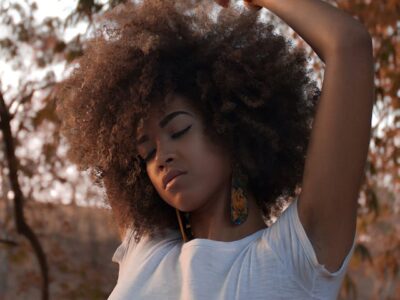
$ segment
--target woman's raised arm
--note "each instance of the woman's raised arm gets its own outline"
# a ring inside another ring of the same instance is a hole
[[[361,23],[348,14],[320,0],[255,0],[246,2],[264,7],[278,16],[303,38],[326,64],[321,96],[319,101],[308,148],[301,192],[299,196],[298,209],[299,217],[316,253],[319,263],[324,265],[329,272],[337,271],[351,248],[355,235],[359,190],[362,183],[370,139],[372,110],[374,101],[374,69],[371,37]]]
[[[298,208],[299,218],[313,246],[319,263],[324,265],[328,271],[334,272],[340,268],[354,241],[356,225],[359,190],[363,180],[364,170],[370,141],[372,112],[374,100],[374,70],[372,44],[372,39],[365,27],[350,15],[321,0],[244,0],[250,8],[259,6],[267,9],[282,19],[305,40],[325,63],[324,79],[307,153],[302,183],[302,190],[298,200]],[[229,0],[221,0],[217,2],[225,7],[229,4]]]
[[[365,27],[357,20],[347,13],[321,0],[261,0],[243,1],[250,4],[264,7],[278,16],[303,38],[307,42],[324,63],[330,55],[336,55],[338,50],[349,47],[360,46],[360,44],[364,46],[370,44],[371,38]]]

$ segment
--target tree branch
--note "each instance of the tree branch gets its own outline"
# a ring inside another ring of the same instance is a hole
[[[4,100],[2,92],[0,90],[0,130],[2,131],[4,139],[6,154],[6,159],[8,163],[9,171],[9,177],[12,191],[14,192],[14,212],[16,228],[18,233],[26,237],[29,241],[39,262],[42,276],[42,300],[49,300],[49,282],[48,267],[46,257],[42,247],[35,233],[26,222],[25,219],[23,209],[24,197],[20,188],[17,175],[18,167],[17,159],[15,155],[14,142],[10,126],[11,116]]]

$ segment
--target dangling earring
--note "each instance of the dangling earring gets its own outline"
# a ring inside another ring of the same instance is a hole
[[[191,229],[190,221],[189,219],[190,215],[188,212],[184,213],[184,216],[185,222],[182,222],[180,211],[177,208],[176,210],[177,216],[180,229],[182,236],[182,238],[185,243],[189,241],[194,237],[192,232]]]
[[[247,220],[248,212],[248,201],[247,194],[245,190],[247,186],[247,178],[240,171],[239,167],[236,166],[232,176],[231,192],[230,215],[232,223],[238,225],[243,224]]]
[[[192,240],[194,238],[191,227],[190,220],[190,214],[189,212],[185,212],[184,214],[185,222],[185,231],[188,241]]]

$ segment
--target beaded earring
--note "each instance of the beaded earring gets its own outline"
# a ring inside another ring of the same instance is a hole
[[[191,227],[190,220],[190,214],[189,212],[185,212],[184,214],[185,222],[185,230],[188,240],[192,240],[194,238]]]
[[[190,219],[190,213],[187,212],[182,214],[184,214],[184,222],[182,222],[181,214],[179,210],[175,208],[177,216],[180,229],[182,236],[182,238],[185,243],[189,241],[194,237],[192,232],[189,217]]]
[[[238,166],[236,166],[232,176],[231,193],[230,214],[230,218],[232,223],[238,225],[243,224],[247,220],[248,212],[248,199],[246,191],[247,183],[247,177],[240,170]]]

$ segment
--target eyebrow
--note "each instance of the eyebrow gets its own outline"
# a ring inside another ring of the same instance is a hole
[[[184,114],[189,115],[193,117],[193,115],[185,111],[176,111],[171,113],[170,113],[163,118],[158,124],[160,128],[164,128],[172,119],[181,114]],[[144,135],[140,137],[137,142],[137,145],[139,145],[145,142],[149,139],[147,135]]]

